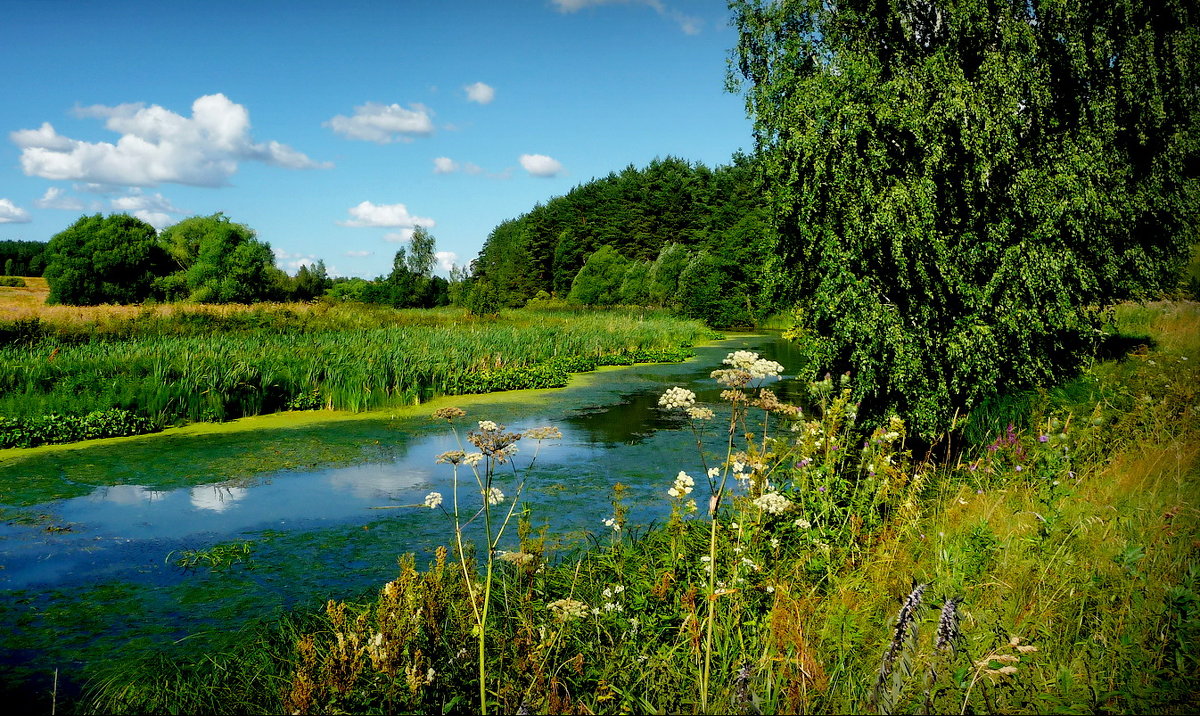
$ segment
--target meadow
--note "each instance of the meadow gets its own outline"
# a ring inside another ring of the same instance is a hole
[[[435,416],[462,440],[462,449],[436,456],[458,488],[410,507],[445,525],[446,541],[429,565],[402,556],[396,578],[362,598],[295,611],[245,630],[232,648],[186,660],[162,657],[115,664],[93,682],[80,707],[85,712],[325,713],[330,712],[774,713],[781,712],[971,713],[1194,712],[1200,705],[1200,584],[1197,496],[1200,469],[1200,305],[1189,300],[1117,307],[1114,329],[1136,346],[1126,357],[1093,361],[1070,383],[1023,396],[1027,415],[976,444],[947,445],[913,455],[904,422],[896,419],[865,436],[855,430],[855,404],[838,376],[811,383],[803,413],[769,392],[776,366],[735,352],[713,377],[726,386],[721,405],[704,406],[682,388],[664,393],[659,409],[684,417],[699,438],[719,436],[725,449],[700,451],[690,464],[656,466],[670,519],[655,526],[629,524],[623,485],[613,485],[612,511],[584,545],[557,549],[518,500],[523,489],[537,481],[536,446],[556,438],[553,428],[512,433],[480,416],[443,409]],[[486,540],[476,548],[461,536],[470,523],[485,525]],[[517,533],[518,549],[498,550],[501,536]]]
[[[257,304],[253,306],[46,306],[38,303],[40,287],[0,288],[0,340],[0,448],[142,433],[187,421],[218,421],[295,409],[365,410],[424,402],[435,396],[563,386],[570,373],[592,370],[598,366],[681,360],[691,355],[688,347],[715,334],[698,322],[673,318],[665,312],[639,309],[603,312],[558,309],[514,311],[495,317],[474,318],[461,309],[403,310],[352,304]]]

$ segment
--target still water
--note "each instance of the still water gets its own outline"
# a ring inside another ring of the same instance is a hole
[[[0,645],[0,681],[40,682],[56,668],[77,675],[105,653],[164,648],[182,641],[204,648],[247,621],[299,605],[317,605],[329,598],[353,598],[381,585],[393,576],[397,554],[415,552],[421,565],[436,546],[449,543],[451,523],[445,514],[419,506],[428,492],[440,491],[450,505],[452,469],[435,463],[436,454],[460,448],[454,433],[424,417],[388,421],[385,429],[369,420],[338,423],[317,430],[337,431],[341,441],[361,430],[363,441],[388,442],[386,457],[350,465],[269,471],[231,481],[192,480],[188,487],[157,487],[171,480],[88,487],[85,494],[23,508],[37,520],[0,525],[0,614],[6,629]],[[563,390],[515,393],[477,406],[465,397],[466,427],[487,418],[516,431],[548,424],[559,428],[564,436],[541,446],[520,500],[531,507],[534,520],[567,547],[589,533],[605,535],[612,485],[627,484],[631,522],[646,525],[666,516],[666,491],[678,470],[686,470],[702,482],[696,440],[685,421],[656,407],[658,398],[670,386],[688,386],[706,404],[715,405],[720,388],[707,376],[731,350],[748,349],[778,361],[794,374],[800,360],[778,336],[740,336],[698,349],[696,358],[683,364],[624,367],[579,377]],[[185,570],[174,564],[181,553],[231,542],[249,542],[249,557],[224,570]],[[173,463],[129,452],[127,474],[162,477]],[[205,438],[198,436],[188,443],[162,441],[163,450],[186,450],[203,464]],[[525,468],[537,444],[522,440],[515,465]],[[511,498],[516,491],[513,478],[502,478],[495,483]],[[478,495],[465,487],[459,493],[465,505],[478,505]],[[716,453],[723,439],[717,427],[706,441]],[[773,387],[785,397],[793,386],[785,380]],[[274,438],[282,455],[287,453],[287,439]]]

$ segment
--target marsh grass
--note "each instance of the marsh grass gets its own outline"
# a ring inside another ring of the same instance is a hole
[[[683,360],[696,341],[715,336],[698,322],[675,319],[659,311],[513,311],[495,319],[473,318],[458,310],[402,311],[363,306],[290,304],[246,307],[206,306],[143,308],[128,316],[125,308],[95,312],[77,320],[58,316],[0,325],[0,377],[0,413],[16,426],[0,435],[0,445],[21,446],[51,431],[30,429],[55,420],[47,416],[82,416],[96,411],[125,410],[158,426],[187,421],[218,421],[291,409],[335,409],[355,412],[424,402],[435,396],[563,386],[570,373],[591,370],[600,365]]]
[[[668,523],[642,531],[624,523],[619,490],[602,538],[557,552],[518,509],[519,558],[503,559],[493,548],[442,550],[425,570],[404,557],[398,577],[376,594],[307,613],[304,628],[255,650],[193,661],[185,675],[171,667],[119,666],[95,686],[84,707],[99,711],[330,712],[475,712],[483,707],[506,712],[595,713],[787,712],[898,713],[1192,712],[1200,705],[1200,540],[1200,369],[1194,328],[1195,304],[1170,303],[1118,310],[1116,319],[1148,331],[1156,347],[1089,368],[1079,379],[1089,387],[1038,403],[1024,428],[1013,426],[939,464],[916,461],[905,447],[905,427],[898,419],[864,437],[854,429],[854,406],[835,377],[811,385],[812,414],[795,413],[748,385],[730,388],[729,425],[692,415],[695,429],[729,436],[724,454],[698,454],[696,466],[663,466],[662,496],[676,506]],[[248,685],[237,660],[252,659],[273,679]],[[673,394],[663,409],[693,410],[683,394]],[[113,694],[141,694],[143,699],[112,700]]]

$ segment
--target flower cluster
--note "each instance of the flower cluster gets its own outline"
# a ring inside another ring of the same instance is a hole
[[[424,504],[427,507],[431,509],[437,509],[443,502],[443,497],[441,493],[435,491],[430,493],[425,497]]]
[[[792,504],[787,498],[775,491],[770,493],[765,493],[754,500],[754,505],[768,514],[781,514],[791,508]]]
[[[680,409],[685,410],[693,406],[696,401],[695,393],[690,390],[679,387],[672,387],[665,392],[659,399],[659,406],[669,409]]]
[[[436,464],[442,464],[446,463],[456,465],[463,461],[466,456],[465,452],[457,450],[453,451],[449,451],[439,454],[436,459]]]
[[[452,420],[466,415],[465,411],[456,407],[445,407],[434,410],[433,418],[438,419]]]
[[[552,439],[559,439],[563,437],[560,428],[547,426],[529,429],[524,432],[523,436],[531,439],[540,441]]]
[[[715,415],[713,410],[703,407],[694,407],[688,407],[686,411],[690,418],[700,420],[711,420]]]
[[[681,499],[692,492],[694,485],[694,479],[684,471],[680,471],[676,477],[672,487],[667,491],[670,497]]]
[[[585,617],[588,613],[588,608],[586,604],[580,601],[573,599],[561,599],[550,602],[547,606],[559,621],[566,621]]]
[[[487,503],[492,506],[500,504],[504,501],[505,496],[499,488],[491,487],[484,493]]]
[[[743,371],[748,374],[750,380],[758,380],[768,377],[779,377],[784,369],[780,363],[761,358],[757,353],[741,350],[729,354],[722,363],[731,366],[735,370]]]
[[[504,427],[489,420],[479,421],[480,432],[471,431],[468,435],[468,441],[477,447],[483,455],[495,459],[498,463],[503,464],[517,452],[516,442],[523,438],[521,433],[506,433]],[[463,462],[468,462],[470,455],[465,457]]]

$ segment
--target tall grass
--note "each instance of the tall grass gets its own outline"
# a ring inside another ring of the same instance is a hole
[[[547,387],[564,384],[567,371],[600,363],[655,359],[712,334],[700,324],[645,312],[512,312],[497,320],[472,319],[457,311],[416,312],[330,307],[303,312],[287,307],[230,312],[189,310],[164,317],[157,313],[91,328],[85,336],[76,324],[21,324],[22,334],[0,349],[0,416],[23,417],[55,413],[76,415],[112,408],[126,409],[166,424],[179,420],[219,420],[298,407],[360,411],[389,405],[419,403],[435,395],[478,392],[507,387]],[[557,360],[557,370],[528,370]]]

